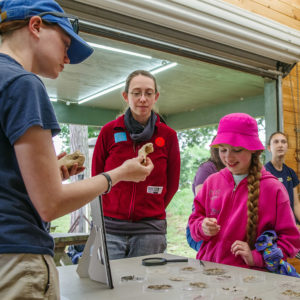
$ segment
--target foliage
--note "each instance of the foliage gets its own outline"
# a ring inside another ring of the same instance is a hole
[[[212,125],[210,126],[192,129],[189,129],[178,131],[178,137],[180,144],[181,150],[185,150],[187,147],[191,147],[195,145],[196,145],[200,148],[201,148],[210,143],[213,137],[216,133],[217,127],[217,125]]]
[[[167,214],[167,221],[168,225],[167,230],[167,253],[175,255],[183,256],[193,258],[197,257],[196,256],[197,252],[188,245],[186,238],[186,228],[187,222],[189,215],[184,217],[182,216],[172,215],[168,216]]]
[[[217,125],[205,127],[194,129],[183,130],[178,132],[178,137],[180,146],[181,164],[180,185],[180,189],[186,188],[191,186],[194,177],[200,164],[208,159],[210,155],[208,148],[208,146],[216,133]]]
[[[59,135],[62,141],[62,151],[64,151],[68,153],[70,152],[70,134],[69,125],[64,123],[60,123],[61,131]],[[88,126],[88,138],[97,137],[98,137],[100,131],[100,127]]]
[[[262,117],[258,118],[256,118],[257,124],[258,122],[258,127],[259,135],[261,140],[264,145],[266,144],[265,141],[265,119]],[[260,157],[262,164],[265,164],[266,160],[266,158],[265,151],[263,151]]]
[[[100,132],[101,127],[88,126],[88,138],[98,137],[98,136]]]
[[[191,187],[187,187],[189,188],[182,189],[177,192],[168,206],[166,210],[168,214],[173,215],[184,216],[188,216],[190,215],[194,198],[193,193]]]
[[[193,181],[193,179],[198,169],[199,165],[205,161],[209,158],[210,154],[209,150],[201,148],[200,149],[197,145],[192,147],[187,148],[183,151],[181,151],[181,163],[180,184],[180,189],[187,188],[191,186]]]
[[[71,216],[72,215],[68,214],[64,216],[54,220],[51,223],[51,227],[53,228],[54,232],[61,233],[67,233],[70,227],[70,222]]]
[[[60,124],[61,130],[59,137],[61,138],[62,142],[62,151],[64,151],[68,153],[70,152],[70,136],[69,125],[64,123],[62,123]]]
[[[182,189],[177,192],[168,206],[166,210],[167,214],[167,252],[171,254],[194,258],[197,253],[188,244],[186,238],[186,228],[188,221],[188,219],[192,211],[192,205],[194,198],[191,187],[190,185],[188,188]]]

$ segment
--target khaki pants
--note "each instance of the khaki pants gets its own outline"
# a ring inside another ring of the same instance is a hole
[[[0,254],[0,299],[5,300],[17,300],[28,299],[32,300],[36,299],[51,300],[60,300],[58,272],[53,259],[50,255],[26,254]]]

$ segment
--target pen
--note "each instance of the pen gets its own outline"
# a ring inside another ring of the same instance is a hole
[[[199,260],[201,266],[202,265],[204,268],[205,266],[202,260]]]

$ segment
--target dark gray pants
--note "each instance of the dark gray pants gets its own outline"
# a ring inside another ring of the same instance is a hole
[[[126,258],[140,256],[162,253],[166,250],[167,243],[166,240],[166,236],[163,234],[151,234],[139,235],[141,234],[133,235],[115,235],[106,233],[106,238],[108,250],[109,259],[113,260],[114,259]]]

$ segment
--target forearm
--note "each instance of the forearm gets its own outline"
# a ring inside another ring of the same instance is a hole
[[[49,221],[79,208],[107,190],[108,185],[107,180],[103,175],[98,175],[92,178],[66,185],[62,184],[58,164],[53,145],[50,131],[42,129],[38,127],[32,127],[15,144],[15,150],[20,170],[30,199],[43,220]],[[121,180],[125,180],[138,182],[145,179],[153,169],[153,163],[147,158],[147,166],[142,166],[138,157],[125,162],[124,164],[117,168],[108,172],[111,177],[113,186]]]
[[[189,221],[189,225],[192,238],[197,242],[202,240],[207,241],[209,241],[212,237],[213,236],[206,235],[203,230],[202,225],[204,218],[205,217],[200,217],[196,219],[190,217]]]
[[[107,191],[108,187],[108,181],[103,175],[99,174],[99,175],[83,180],[74,183],[66,184],[61,184],[61,189],[57,191],[57,194],[44,195],[45,199],[42,201],[45,203],[50,203],[50,205],[44,206],[39,212],[45,221],[50,221],[71,212],[76,210],[81,207],[85,205],[100,195]],[[125,172],[120,168],[119,168],[106,172],[110,175],[112,182],[112,186],[118,183],[125,176]]]

